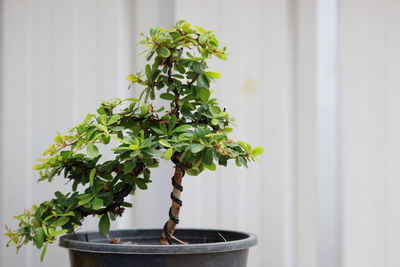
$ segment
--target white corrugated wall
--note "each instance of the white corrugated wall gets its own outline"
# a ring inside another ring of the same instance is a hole
[[[36,174],[31,168],[39,154],[49,143],[57,130],[64,131],[94,109],[101,100],[136,94],[127,90],[126,74],[142,69],[144,60],[135,56],[140,50],[136,45],[138,33],[156,25],[168,26],[178,19],[183,19],[216,31],[222,44],[226,44],[231,54],[228,62],[212,62],[211,68],[222,73],[222,77],[215,85],[215,94],[238,121],[234,136],[265,148],[265,154],[247,170],[233,166],[205,173],[198,177],[185,177],[184,203],[181,227],[225,228],[255,232],[259,237],[259,245],[251,250],[248,267],[399,267],[400,232],[397,226],[400,222],[398,165],[400,121],[400,91],[397,87],[400,77],[399,26],[400,4],[397,0],[368,1],[354,0],[202,0],[135,0],[1,0],[1,41],[0,190],[0,224],[13,224],[12,216],[31,204],[49,198],[55,188],[64,189],[62,181],[51,184],[36,184]],[[171,165],[165,164],[155,174],[149,191],[138,193],[134,198],[135,206],[114,227],[130,228],[161,227],[166,219],[169,203]],[[33,247],[25,248],[16,257],[13,248],[0,247],[0,266],[59,266],[68,266],[67,252],[55,245],[50,248],[44,263],[40,264],[38,252]],[[84,229],[96,229],[96,220],[90,220]]]

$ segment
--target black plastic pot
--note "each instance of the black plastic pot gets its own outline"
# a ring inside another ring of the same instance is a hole
[[[83,232],[61,236],[59,246],[69,249],[70,261],[72,267],[186,267],[246,267],[249,248],[256,245],[258,239],[255,235],[242,232],[218,230],[186,229],[178,229],[175,234],[180,239],[190,243],[187,245],[160,245],[159,241],[161,229],[152,229],[150,230],[126,230],[110,231],[109,235],[109,239],[120,238],[123,244],[111,244],[107,238],[96,232]]]

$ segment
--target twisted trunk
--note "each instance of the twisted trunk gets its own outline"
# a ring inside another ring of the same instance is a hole
[[[182,205],[181,196],[181,192],[183,191],[182,182],[183,177],[185,174],[185,166],[181,160],[180,156],[177,152],[172,158],[172,160],[176,166],[175,165],[175,170],[174,175],[172,178],[173,191],[171,193],[172,204],[169,210],[169,219],[164,226],[163,232],[161,233],[160,244],[171,244],[175,241],[183,244],[185,243],[174,236],[174,234],[176,227],[179,222],[179,215],[180,209]]]

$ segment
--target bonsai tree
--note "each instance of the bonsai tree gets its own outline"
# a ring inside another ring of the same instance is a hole
[[[152,28],[149,36],[142,34],[144,38],[140,43],[148,48],[144,51],[147,62],[144,72],[128,75],[128,80],[142,89],[139,98],[115,99],[108,102],[102,102],[96,114],[87,114],[86,118],[64,135],[57,135],[34,169],[39,171],[39,181],[52,182],[56,176],[63,176],[71,187],[69,193],[55,192],[55,198],[34,206],[15,217],[19,222],[17,231],[7,227],[6,234],[17,249],[31,241],[37,248],[42,249],[42,259],[49,243],[53,243],[59,235],[74,232],[77,227],[81,226],[86,216],[95,216],[99,218],[99,230],[104,236],[109,232],[110,222],[123,214],[125,208],[133,206],[124,199],[130,194],[134,194],[136,189],[146,190],[151,180],[151,169],[158,167],[161,159],[174,162],[175,168],[172,179],[171,206],[169,210],[169,218],[160,234],[160,244],[185,243],[173,235],[179,220],[179,213],[182,205],[181,194],[183,189],[182,180],[185,175],[197,175],[206,169],[215,170],[217,165],[227,166],[228,160],[234,160],[237,166],[246,166],[264,151],[259,147],[253,148],[245,142],[231,140],[228,135],[232,130],[231,125],[233,121],[225,109],[220,107],[216,99],[211,97],[210,83],[220,77],[220,73],[208,71],[207,60],[213,57],[226,60],[226,47],[221,48],[214,33],[180,20],[171,29]],[[106,146],[111,147],[114,157],[108,160],[102,160],[102,152]],[[151,103],[157,98],[165,99],[167,104],[160,108]],[[110,242],[119,243],[118,239]]]

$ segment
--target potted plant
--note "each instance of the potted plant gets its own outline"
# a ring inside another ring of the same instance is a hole
[[[147,64],[144,72],[128,75],[128,81],[143,88],[138,99],[114,99],[108,102],[102,102],[96,114],[89,114],[66,134],[57,136],[34,168],[40,172],[39,181],[53,181],[56,176],[62,176],[70,182],[71,190],[67,193],[55,192],[53,199],[34,206],[15,217],[19,221],[18,230],[7,229],[6,234],[17,249],[31,242],[42,251],[41,260],[45,254],[48,244],[55,242],[60,235],[67,234],[60,238],[60,245],[70,249],[71,266],[168,266],[178,264],[182,266],[246,266],[248,248],[256,244],[255,235],[238,232],[215,230],[175,230],[178,223],[181,205],[182,180],[185,175],[197,175],[206,169],[215,170],[217,165],[227,166],[228,160],[234,160],[237,166],[245,166],[263,152],[261,147],[252,148],[248,143],[230,140],[228,134],[231,130],[232,119],[224,108],[219,107],[216,99],[211,97],[210,83],[221,76],[218,72],[207,71],[207,60],[213,57],[226,60],[226,47],[221,49],[214,33],[180,20],[171,29],[152,28],[149,36],[143,35]],[[171,206],[168,213],[169,219],[161,230],[137,230],[109,231],[111,222],[123,214],[125,208],[133,206],[124,199],[138,189],[146,190],[150,181],[152,168],[158,168],[160,159],[171,160],[175,166],[172,179]],[[99,232],[74,233],[88,215],[99,217]],[[110,146],[114,156],[110,159],[103,160],[101,151]],[[150,103],[157,98],[164,99],[166,104],[160,108]]]

